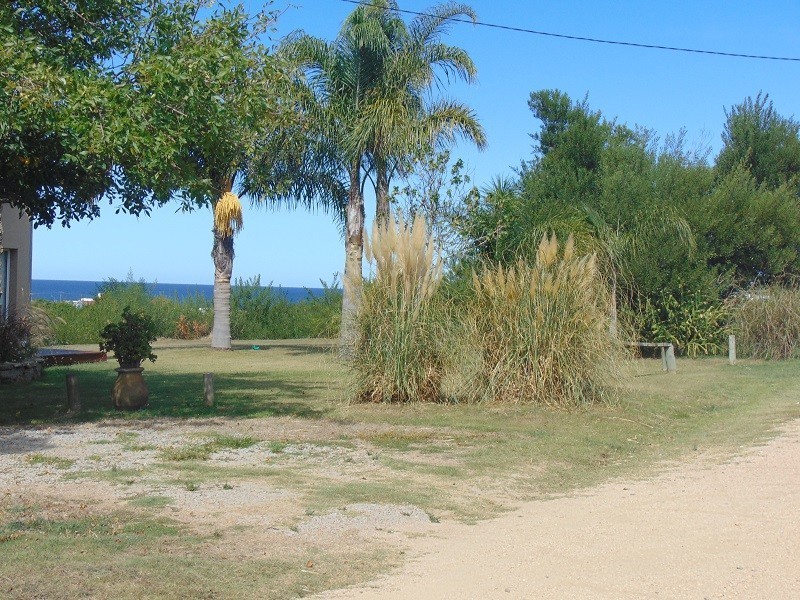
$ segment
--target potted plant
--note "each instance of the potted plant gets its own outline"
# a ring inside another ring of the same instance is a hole
[[[152,351],[151,342],[156,341],[156,328],[151,318],[142,311],[132,312],[129,306],[123,310],[121,322],[109,323],[101,332],[100,351],[112,351],[120,366],[116,370],[118,375],[112,390],[112,399],[117,410],[136,410],[147,405],[149,392],[143,377],[141,363],[146,359],[154,362],[157,357]]]

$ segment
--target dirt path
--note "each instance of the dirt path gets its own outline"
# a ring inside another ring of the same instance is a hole
[[[437,537],[414,540],[408,555],[418,556],[402,569],[367,586],[327,593],[319,598],[441,599],[556,598],[589,599],[651,598],[744,599],[800,599],[800,421],[795,421],[776,439],[722,466],[702,457],[649,481],[615,482],[587,491],[583,495],[531,503],[501,518],[471,526],[444,524]]]

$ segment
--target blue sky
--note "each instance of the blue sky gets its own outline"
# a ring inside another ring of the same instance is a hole
[[[715,156],[721,146],[724,109],[762,91],[768,93],[781,115],[800,116],[800,62],[751,60],[622,47],[546,37],[454,23],[445,41],[466,48],[478,67],[478,84],[450,86],[446,92],[473,107],[487,132],[489,147],[482,153],[463,143],[452,154],[463,158],[475,182],[480,186],[496,175],[507,174],[532,152],[530,134],[539,128],[526,106],[530,92],[555,87],[581,99],[588,91],[590,106],[621,122],[648,126],[662,137],[686,127],[689,145],[710,145]],[[795,1],[677,0],[672,2],[604,1],[473,0],[470,4],[483,22],[585,37],[750,54],[800,57],[800,3]],[[141,218],[114,214],[113,207],[104,206],[101,218],[76,224],[69,228],[37,229],[34,234],[33,277],[39,279],[101,280],[109,277],[124,278],[129,271],[137,278],[164,283],[213,283],[213,265],[210,258],[212,217],[208,209],[185,215],[169,205]],[[237,236],[234,278],[260,275],[263,283],[314,287],[343,269],[344,247],[336,225],[328,215],[245,208],[245,229]],[[293,0],[279,22],[278,36],[300,28],[313,35],[332,40],[353,5],[341,0]],[[421,11],[435,3],[427,0],[400,0],[400,9]]]

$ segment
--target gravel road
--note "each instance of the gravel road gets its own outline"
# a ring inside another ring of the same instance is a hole
[[[436,538],[419,538],[407,554],[418,557],[394,573],[363,587],[329,592],[318,598],[397,599],[562,599],[795,599],[800,598],[800,421],[794,421],[777,439],[749,450],[730,462],[720,464],[711,457],[698,457],[648,481],[615,481],[570,497],[529,503],[512,513],[475,525],[443,524]]]

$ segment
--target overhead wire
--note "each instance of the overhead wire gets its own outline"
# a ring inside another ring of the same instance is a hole
[[[639,48],[708,55],[727,57],[777,61],[800,62],[800,57],[789,57],[740,53],[652,44],[604,39],[550,32],[499,24],[454,17],[448,20],[450,21],[495,29],[541,36],[594,43]],[[398,12],[417,16],[436,16],[429,13],[404,9],[397,9]],[[362,6],[370,6],[361,0],[340,0],[347,3]]]

